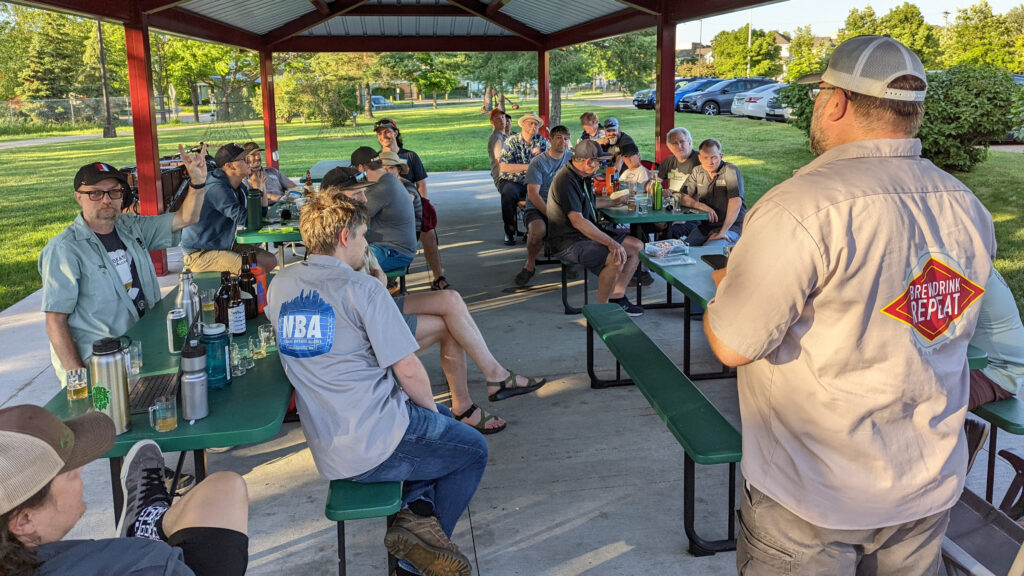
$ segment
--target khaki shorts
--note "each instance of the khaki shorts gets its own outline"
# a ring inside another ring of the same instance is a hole
[[[235,274],[239,274],[241,269],[242,261],[241,253],[231,250],[202,250],[189,254],[183,254],[183,260],[184,266],[194,273],[198,272],[213,271],[225,271]]]

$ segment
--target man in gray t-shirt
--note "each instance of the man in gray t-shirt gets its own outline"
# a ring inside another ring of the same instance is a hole
[[[508,121],[503,110],[495,108],[490,112],[490,120],[493,130],[488,141],[488,152],[490,163],[490,173],[496,187],[498,186],[500,173],[500,159],[505,142],[509,135],[506,131],[508,125]]]
[[[535,272],[536,258],[542,248],[547,231],[546,206],[548,191],[555,174],[570,161],[573,152],[569,150],[571,139],[569,131],[564,125],[557,125],[550,130],[551,145],[547,152],[538,155],[530,161],[526,174],[527,201],[523,214],[523,221],[527,228],[527,262],[515,279],[516,286],[526,286]]]
[[[449,539],[457,522],[471,500],[486,467],[487,445],[479,431],[454,420],[446,407],[435,405],[427,373],[414,353],[419,347],[385,288],[377,279],[358,271],[364,264],[368,210],[338,194],[321,194],[304,204],[300,230],[310,255],[307,261],[282,270],[269,287],[266,314],[276,328],[281,362],[296,392],[296,404],[316,468],[328,479],[346,479],[357,482],[403,482],[403,508],[388,531],[384,542],[390,553],[401,559],[401,568],[410,573],[440,562],[470,572],[469,561]],[[365,189],[367,184],[353,173],[331,185],[343,190]]]

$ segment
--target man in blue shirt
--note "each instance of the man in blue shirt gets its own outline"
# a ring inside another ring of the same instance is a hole
[[[569,131],[563,124],[551,128],[551,146],[546,153],[538,155],[530,161],[526,176],[527,200],[523,216],[524,223],[527,227],[527,262],[515,279],[516,286],[526,286],[535,272],[536,258],[542,248],[547,232],[546,204],[548,196],[548,191],[555,174],[568,163],[573,154],[569,148],[571,140]]]
[[[237,275],[241,269],[243,252],[255,251],[258,265],[265,271],[270,271],[277,266],[276,257],[271,253],[256,247],[239,247],[235,245],[235,234],[238,227],[246,224],[246,199],[242,184],[247,180],[251,173],[251,167],[247,157],[249,153],[242,147],[232,142],[221,147],[216,153],[215,160],[217,167],[209,176],[206,197],[198,223],[183,232],[181,241],[185,266],[194,272],[211,271],[227,271]],[[261,205],[266,208],[268,201],[265,195],[261,193]]]

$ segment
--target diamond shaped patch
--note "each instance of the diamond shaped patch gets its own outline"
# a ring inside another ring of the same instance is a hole
[[[929,258],[919,274],[908,285],[907,289],[896,299],[880,311],[912,327],[930,343],[946,332],[951,325],[984,293],[984,289],[935,258]]]

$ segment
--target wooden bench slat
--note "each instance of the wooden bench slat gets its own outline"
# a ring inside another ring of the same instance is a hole
[[[330,482],[328,499],[325,510],[327,519],[337,522],[382,517],[397,513],[401,506],[401,483],[397,482],[367,483],[360,483],[343,480],[335,480]]]

